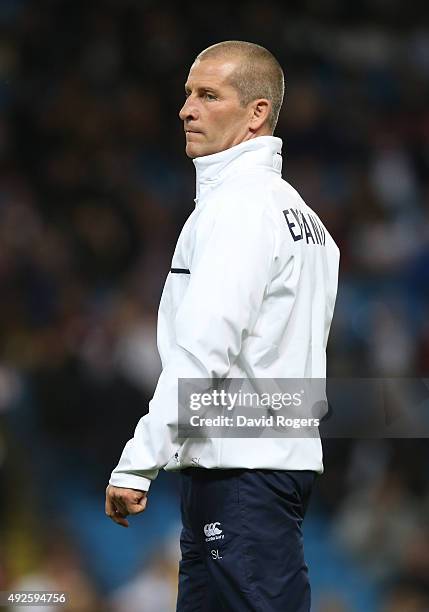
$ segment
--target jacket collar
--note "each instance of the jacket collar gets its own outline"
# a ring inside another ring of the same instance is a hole
[[[192,159],[196,169],[196,203],[208,188],[217,184],[228,176],[240,170],[250,170],[254,168],[267,168],[281,175],[282,163],[281,151],[282,139],[272,136],[261,136],[241,143],[221,152]]]

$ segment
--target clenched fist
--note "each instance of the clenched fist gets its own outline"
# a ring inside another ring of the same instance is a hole
[[[145,509],[147,504],[147,492],[139,490],[112,486],[108,485],[106,492],[105,512],[113,521],[122,526],[128,527],[129,523],[125,516],[142,513]]]

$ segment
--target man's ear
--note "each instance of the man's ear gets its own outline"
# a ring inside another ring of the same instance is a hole
[[[268,99],[258,99],[253,101],[251,106],[252,112],[250,124],[250,128],[252,132],[256,132],[263,126],[267,124],[268,119],[271,112],[272,104]]]

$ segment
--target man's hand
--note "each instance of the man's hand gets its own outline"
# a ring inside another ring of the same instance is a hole
[[[139,490],[112,486],[108,485],[106,492],[105,512],[113,521],[122,526],[126,527],[130,526],[125,516],[141,513],[145,510],[147,503],[147,492]]]

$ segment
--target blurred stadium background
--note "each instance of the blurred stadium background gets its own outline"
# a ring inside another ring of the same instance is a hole
[[[0,0],[0,589],[27,588],[66,590],[73,596],[68,610],[83,612],[169,612],[174,609],[178,553],[178,479],[163,472],[152,488],[148,510],[124,531],[104,517],[104,490],[110,472],[152,394],[160,366],[156,348],[155,326],[158,302],[177,236],[194,203],[193,164],[185,157],[182,127],[177,115],[183,100],[183,85],[195,54],[210,44],[227,39],[250,40],[267,46],[279,59],[286,72],[286,99],[276,134],[284,139],[284,174],[322,218],[342,250],[340,287],[329,348],[329,374],[342,377],[423,376],[429,371],[429,29],[425,3],[377,0],[350,3],[339,0],[185,3],[132,0]],[[315,612],[427,612],[429,608],[429,452],[427,440],[354,440],[325,441],[325,475],[318,481],[305,528],[307,558],[311,573]]]

